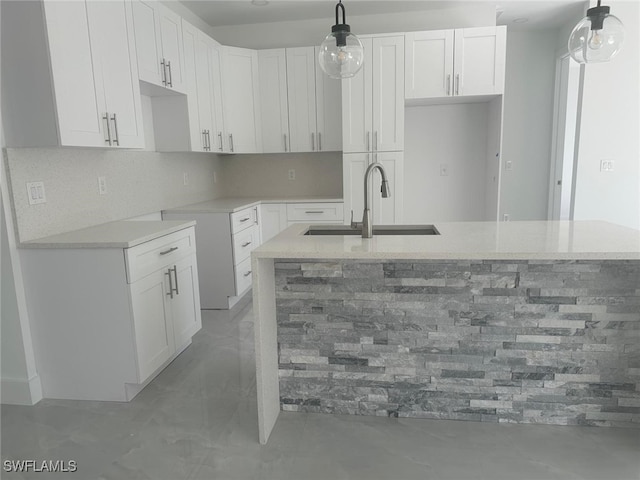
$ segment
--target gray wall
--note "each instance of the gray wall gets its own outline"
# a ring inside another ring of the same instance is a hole
[[[545,220],[547,216],[549,171],[550,167],[554,92],[557,31],[508,31],[503,124],[503,140],[500,215],[509,214],[511,220]],[[507,161],[511,161],[512,169],[506,171],[504,167]]]

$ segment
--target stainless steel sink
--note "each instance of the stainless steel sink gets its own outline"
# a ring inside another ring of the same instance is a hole
[[[381,226],[373,226],[373,235],[440,235],[435,226],[431,225],[383,225]],[[360,228],[355,229],[344,225],[319,225],[315,226],[311,225],[304,235],[327,235],[342,236],[346,235],[353,236],[357,236],[363,234]]]

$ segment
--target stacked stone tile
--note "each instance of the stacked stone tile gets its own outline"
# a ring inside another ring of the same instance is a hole
[[[396,261],[276,260],[276,296],[281,406],[283,410],[503,422],[640,427],[640,261]]]

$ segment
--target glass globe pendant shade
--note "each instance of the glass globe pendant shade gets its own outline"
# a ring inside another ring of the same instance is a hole
[[[346,16],[344,7],[340,0],[335,9],[335,14],[336,24],[332,26],[332,31],[325,39],[320,46],[318,56],[318,61],[321,68],[329,77],[336,79],[340,79],[352,77],[362,68],[364,57],[364,49],[362,44],[358,38],[350,32],[350,26],[346,24]],[[339,22],[339,10],[342,9],[342,23]]]
[[[593,63],[610,61],[620,50],[624,40],[624,27],[621,21],[613,15],[609,14],[609,7],[603,6],[598,1],[598,6],[588,10],[587,16],[575,26],[569,38],[568,47],[571,57],[579,63]]]
[[[362,44],[358,38],[353,34],[349,32],[345,34],[336,34],[336,32],[331,32],[322,43],[319,50],[318,57],[319,64],[323,71],[330,77],[335,79],[339,79],[352,77],[362,68],[364,59],[364,49]],[[344,45],[338,45],[338,40],[337,36],[341,36],[344,40]]]

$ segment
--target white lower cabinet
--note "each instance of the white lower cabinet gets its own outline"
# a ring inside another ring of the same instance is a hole
[[[401,224],[403,216],[403,197],[402,188],[404,181],[404,152],[381,152],[379,153],[351,153],[343,155],[344,224],[349,224],[353,211],[353,221],[362,222],[364,206],[364,176],[367,168],[374,162],[382,164],[387,176],[391,193],[390,197],[382,198],[380,193],[381,179],[380,173],[375,169],[369,181],[369,202],[373,223],[377,225],[384,225]]]
[[[258,209],[258,205],[231,213],[213,213],[163,212],[163,220],[197,221],[196,240],[199,246],[198,262],[200,297],[201,309],[230,309],[251,288],[250,253],[261,244]]]
[[[38,369],[42,381],[44,397],[61,399],[129,401],[156,375],[191,343],[191,338],[201,327],[194,227],[190,227],[129,248],[49,248],[23,249],[22,256],[30,319]]]
[[[287,205],[283,203],[272,204],[264,203],[259,206],[259,214],[261,230],[261,239],[263,243],[269,240],[279,233],[287,227]]]

